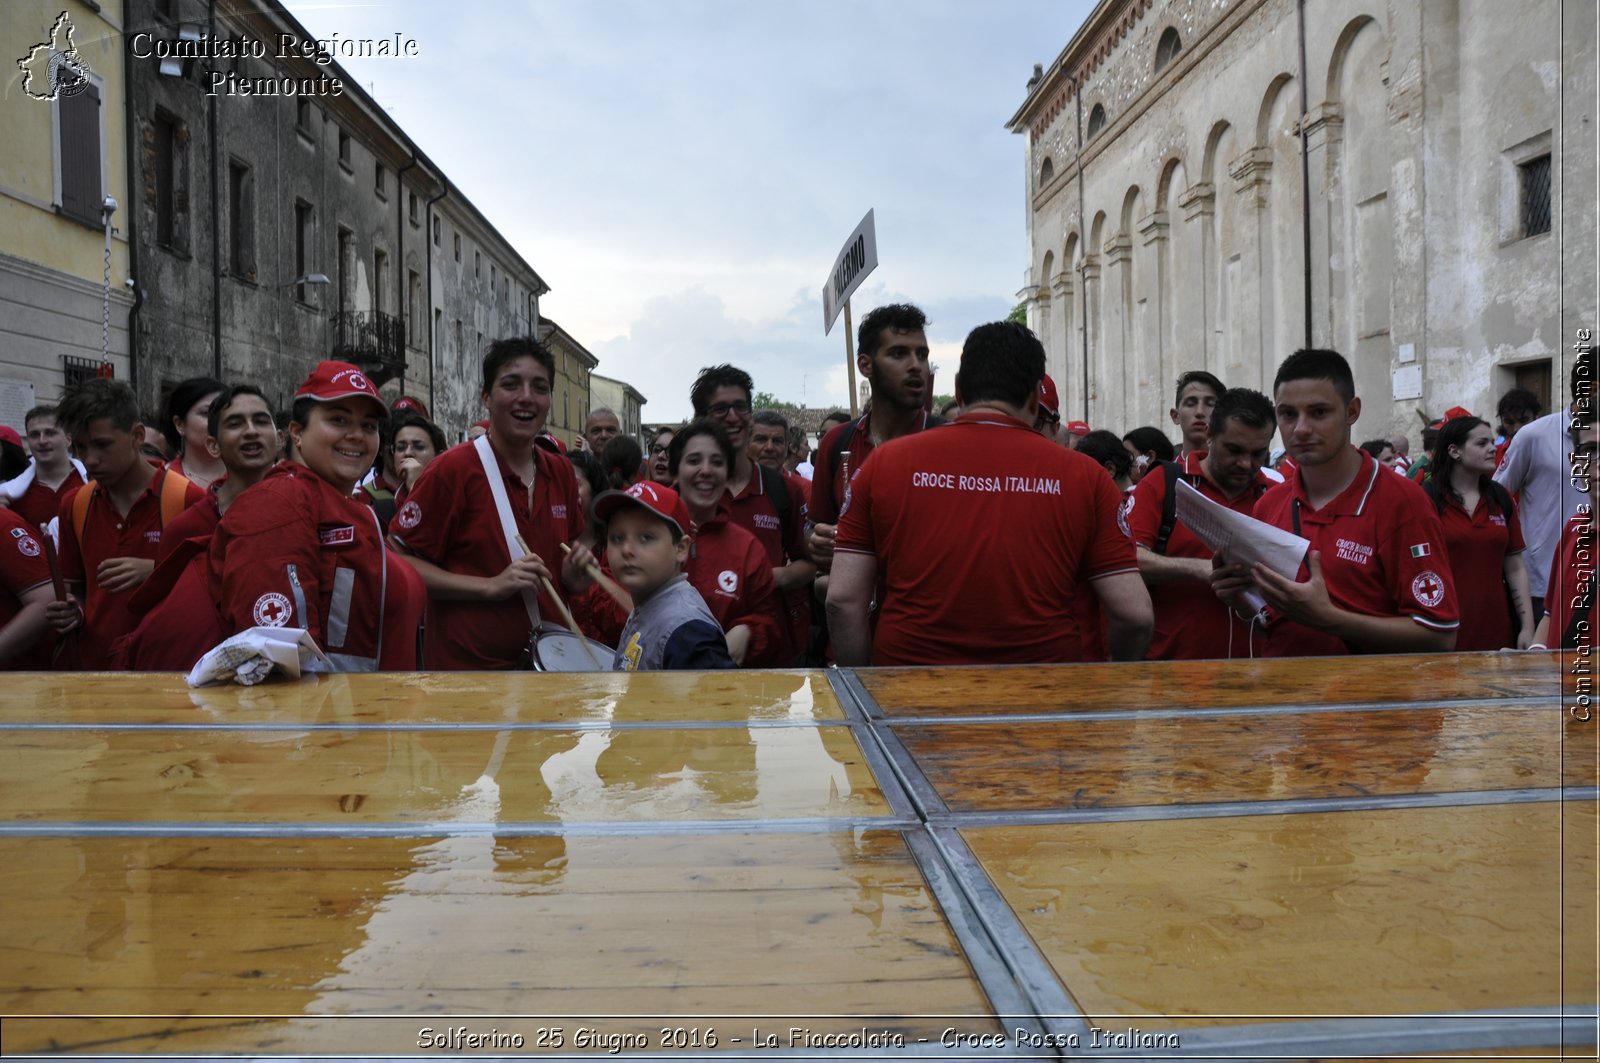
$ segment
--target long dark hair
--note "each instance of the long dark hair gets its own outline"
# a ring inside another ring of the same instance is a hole
[[[1488,427],[1488,422],[1478,417],[1458,417],[1447,422],[1439,429],[1435,446],[1430,455],[1431,477],[1422,485],[1441,514],[1449,497],[1464,505],[1463,501],[1452,485],[1453,471],[1460,461],[1448,452],[1451,446],[1462,446],[1473,431],[1480,427]],[[1491,478],[1482,474],[1479,485],[1480,493],[1496,510],[1500,508],[1493,490],[1490,486]]]

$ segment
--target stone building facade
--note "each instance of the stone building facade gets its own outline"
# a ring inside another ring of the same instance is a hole
[[[319,63],[311,49],[286,55],[269,44],[266,54],[162,60],[157,43],[195,39],[274,42],[283,34],[308,42],[312,35],[273,0],[217,0],[214,10],[203,0],[127,0],[129,21],[147,35],[130,53],[132,228],[139,297],[131,332],[141,401],[153,410],[176,382],[199,374],[256,384],[282,406],[315,360],[332,356],[360,364],[391,399],[404,392],[422,397],[447,435],[457,438],[481,415],[479,358],[487,343],[502,336],[532,333],[546,284],[508,241],[337,62]],[[342,92],[208,93],[214,73],[248,79],[341,80]]]
[[[55,401],[69,381],[98,373],[107,355],[113,376],[126,380],[133,369],[128,357],[128,314],[133,304],[129,258],[129,193],[126,161],[124,12],[122,0],[0,3],[0,40],[8,41],[6,91],[0,99],[0,292],[0,424],[23,431],[23,414],[33,405]]]
[[[1071,415],[1121,432],[1146,423],[1167,428],[1174,380],[1183,370],[1207,368],[1230,385],[1269,390],[1278,362],[1301,346],[1334,347],[1351,359],[1365,408],[1355,433],[1364,439],[1399,430],[1418,436],[1419,420],[1460,404],[1492,419],[1498,395],[1519,384],[1564,404],[1571,343],[1596,324],[1596,8],[1579,0],[1324,0],[1103,0],[1053,63],[1038,69],[1009,128],[1025,136],[1031,258],[1022,295]]]
[[[590,410],[606,407],[616,413],[619,419],[622,433],[644,443],[644,424],[642,420],[642,407],[649,400],[631,384],[595,373],[590,376]]]
[[[565,444],[571,445],[583,432],[587,415],[591,408],[591,376],[599,360],[556,322],[548,318],[541,318],[539,336],[555,358],[555,380],[553,385],[551,406],[547,421],[547,429]]]

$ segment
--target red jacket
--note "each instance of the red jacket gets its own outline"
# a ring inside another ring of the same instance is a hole
[[[223,517],[209,547],[209,592],[220,613],[225,632],[231,634],[257,626],[304,627],[342,671],[371,671],[377,668],[387,594],[404,592],[403,586],[389,587],[385,548],[377,519],[369,507],[342,493],[299,463],[285,462],[271,470],[261,482],[241,494]],[[415,632],[396,632],[394,637],[415,640]]]

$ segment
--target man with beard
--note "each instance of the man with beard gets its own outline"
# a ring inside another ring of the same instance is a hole
[[[1118,521],[1124,533],[1135,543],[1140,571],[1149,590],[1154,611],[1154,631],[1146,658],[1153,660],[1247,657],[1251,642],[1249,624],[1220,601],[1211,589],[1212,552],[1176,515],[1177,483],[1186,482],[1209,500],[1247,516],[1252,514],[1257,500],[1279,480],[1263,471],[1277,427],[1274,405],[1265,395],[1247,388],[1226,391],[1210,413],[1209,450],[1188,453],[1180,462],[1164,462],[1144,477],[1125,500]]]
[[[872,389],[867,411],[856,421],[848,421],[827,431],[819,444],[811,491],[811,518],[815,524],[810,539],[811,555],[824,574],[831,569],[837,526],[848,488],[843,470],[853,479],[870,453],[880,444],[945,422],[927,412],[924,405],[930,380],[929,345],[926,335],[927,318],[919,308],[909,304],[891,304],[873,309],[863,319],[858,330],[857,368]]]

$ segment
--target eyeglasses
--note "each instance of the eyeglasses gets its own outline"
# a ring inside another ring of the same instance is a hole
[[[730,411],[741,416],[750,414],[752,410],[752,405],[749,401],[742,400],[729,403],[719,403],[708,406],[707,413],[711,418],[724,418]]]
[[[652,444],[649,448],[648,453],[650,457],[656,457],[664,455],[668,452],[669,447],[664,445]]]

